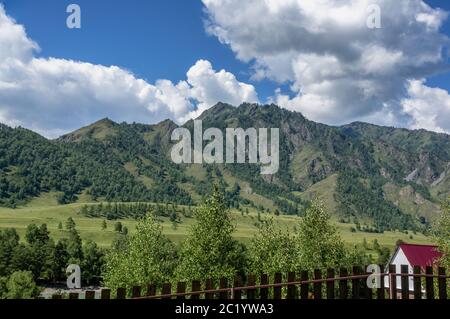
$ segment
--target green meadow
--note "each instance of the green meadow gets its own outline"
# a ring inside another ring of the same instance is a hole
[[[58,205],[55,198],[55,194],[49,193],[35,199],[26,205],[15,209],[0,208],[0,229],[15,228],[23,239],[28,224],[46,224],[54,239],[64,238],[67,234],[64,228],[66,220],[71,217],[75,220],[77,229],[84,240],[92,240],[102,247],[109,247],[118,234],[114,230],[114,226],[117,221],[107,221],[107,229],[102,230],[102,223],[104,219],[98,218],[88,218],[79,213],[82,206],[91,202],[82,196],[78,203],[67,205]],[[411,243],[432,243],[432,239],[421,234],[394,232],[386,232],[382,234],[359,232],[352,232],[351,228],[355,225],[335,222],[343,238],[347,245],[361,245],[364,239],[370,244],[376,238],[381,245],[392,249],[398,239]],[[239,211],[232,211],[231,213],[236,226],[235,238],[245,243],[249,242],[257,231],[258,214],[250,208],[250,213],[242,215]],[[159,218],[162,224],[164,232],[172,241],[180,243],[187,235],[190,227],[195,219],[181,217],[181,222],[174,227],[173,223],[167,218]],[[293,231],[301,218],[294,216],[272,216],[279,227]],[[131,219],[121,219],[121,223],[128,228],[131,234],[135,230],[136,221]],[[63,230],[57,229],[60,221],[63,226]],[[264,217],[268,215],[260,214]]]

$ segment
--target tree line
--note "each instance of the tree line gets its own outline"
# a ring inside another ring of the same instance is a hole
[[[50,236],[46,223],[39,226],[32,224],[28,225],[23,242],[15,229],[0,230],[0,298],[36,298],[40,291],[37,287],[37,283],[55,283],[65,281],[67,277],[65,270],[69,264],[79,264],[83,272],[82,280],[85,285],[99,284],[104,261],[105,251],[98,247],[96,243],[90,240],[83,242],[77,230],[73,218],[68,218],[65,227],[65,237],[55,242]]]

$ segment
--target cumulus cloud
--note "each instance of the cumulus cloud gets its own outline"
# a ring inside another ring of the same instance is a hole
[[[425,80],[416,80],[408,82],[408,88],[409,98],[403,99],[402,104],[405,112],[411,115],[413,119],[412,128],[417,129],[421,128],[433,131],[442,132],[450,132],[450,94],[445,90],[438,88],[431,88],[425,85]]]
[[[398,126],[414,126],[422,122],[416,118],[417,114],[404,107],[403,101],[412,90],[404,90],[412,81],[426,78],[439,72],[450,71],[444,51],[450,40],[439,31],[448,14],[442,10],[433,8],[421,0],[322,0],[318,1],[288,0],[281,1],[275,0],[203,0],[208,15],[206,26],[208,32],[230,47],[239,59],[253,65],[255,79],[269,78],[278,82],[291,84],[291,92],[276,92],[271,100],[289,109],[300,111],[313,120],[334,124],[347,123],[354,120],[369,119],[379,124],[394,124]],[[381,9],[382,29],[369,29],[366,24],[371,12],[367,10],[371,4],[378,4]],[[375,117],[380,114],[390,114],[390,116]]]
[[[243,102],[257,102],[258,98],[254,87],[238,81],[234,75],[224,70],[216,72],[208,61],[200,60],[187,72],[187,79],[176,83],[169,80],[159,80],[152,84],[136,77],[132,73],[117,66],[106,66],[77,61],[54,58],[36,58],[35,53],[40,47],[28,37],[23,26],[19,25],[5,13],[4,9],[0,4],[0,122],[14,126],[21,125],[39,132],[49,137],[55,137],[106,116],[118,121],[153,123],[168,118],[181,122],[199,114],[219,101],[237,105]]]

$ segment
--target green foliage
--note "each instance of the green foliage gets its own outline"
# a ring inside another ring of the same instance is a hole
[[[386,265],[388,262],[390,258],[391,252],[388,247],[381,247],[376,251],[378,251],[378,255],[377,264],[384,265]]]
[[[298,253],[296,239],[287,230],[285,231],[276,228],[273,219],[263,219],[258,226],[258,232],[253,238],[249,247],[249,269],[252,274],[269,274],[271,275],[278,272],[294,271],[296,266],[295,264],[295,260]]]
[[[17,260],[14,260],[18,253],[22,247],[19,243],[20,238],[15,229],[6,229],[4,230],[0,230],[0,277],[5,277],[10,275],[16,268]]]
[[[69,260],[70,256],[67,250],[67,240],[65,239],[57,242],[54,249],[53,254],[53,262],[51,266],[52,278],[56,281],[63,281],[66,277],[65,270],[69,264]]]
[[[391,203],[385,201],[383,197],[382,184],[372,180],[369,186],[365,185],[361,180],[361,176],[351,173],[341,173],[338,178],[337,187],[337,197],[340,203],[339,210],[346,216],[368,216],[373,219],[375,226],[375,230],[367,229],[368,232],[382,232],[386,230],[392,230],[417,229],[417,226],[410,215],[403,214],[398,208]]]
[[[39,296],[40,290],[35,283],[33,279],[33,276],[31,272],[23,271],[17,271],[12,274],[6,283],[6,292],[2,295],[7,299],[34,299]]]
[[[440,251],[443,253],[443,257],[441,258],[440,263],[443,267],[447,267],[447,270],[450,266],[450,198],[447,202],[442,205],[442,213],[441,215],[435,224],[433,228],[433,232]]]
[[[167,238],[162,235],[162,227],[152,216],[148,216],[138,223],[135,234],[129,238],[123,237],[113,245],[112,250],[105,256],[105,266],[103,274],[104,284],[110,288],[115,289],[119,287],[125,287],[129,288],[136,285],[146,285],[150,282],[160,286],[165,282],[169,282],[172,278],[173,272],[177,258],[176,252],[173,244]]]
[[[69,256],[69,262],[75,264],[80,264],[83,259],[82,239],[81,238],[77,230],[73,229],[69,231],[69,235],[67,241],[67,252]]]
[[[316,200],[311,207],[307,209],[306,214],[299,224],[298,231],[298,237],[299,257],[298,261],[299,269],[317,269],[336,268],[345,263],[346,253],[343,242],[338,233],[336,227],[331,224],[329,216],[320,202]]]
[[[100,282],[100,276],[104,262],[104,251],[99,248],[95,242],[91,241],[87,241],[83,246],[83,259],[80,266],[82,270],[83,280],[89,285]]]
[[[119,232],[119,233],[122,232],[122,227],[123,227],[121,222],[116,222],[114,226],[114,231]]]
[[[69,217],[66,222],[66,230],[70,231],[74,230],[76,226],[75,222],[72,217]]]
[[[191,227],[189,235],[183,245],[181,252],[181,261],[176,271],[176,275],[178,279],[183,281],[202,280],[210,278],[217,279],[223,277],[232,278],[237,272],[241,272],[242,268],[245,263],[242,259],[242,247],[232,238],[232,234],[235,228],[228,212],[223,195],[216,186],[213,193],[194,213],[196,223]]]

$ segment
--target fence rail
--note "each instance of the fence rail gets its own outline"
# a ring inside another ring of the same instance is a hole
[[[411,273],[407,265],[401,265],[401,272],[397,274],[395,265],[390,265],[387,273],[377,273],[379,286],[375,288],[370,288],[367,283],[367,279],[374,273],[368,273],[360,267],[354,266],[350,275],[344,267],[337,272],[333,269],[329,269],[322,275],[322,270],[294,272],[289,272],[284,282],[282,273],[275,273],[270,284],[268,275],[264,274],[258,277],[254,275],[247,275],[245,285],[242,278],[237,275],[232,283],[225,277],[217,281],[209,279],[202,284],[199,280],[192,280],[189,291],[186,282],[178,282],[174,288],[170,283],[163,284],[158,290],[156,285],[150,283],[147,287],[135,286],[130,289],[118,288],[113,296],[110,289],[101,289],[98,299],[187,299],[235,299],[259,300],[272,299],[433,299],[437,298],[447,300],[450,287],[447,283],[449,277],[444,268],[425,267],[425,272],[418,266],[414,266]],[[87,291],[83,294],[72,292],[68,294],[68,299],[96,299],[96,291]],[[54,294],[52,299],[63,299],[62,294]],[[388,278],[387,285],[384,278]],[[397,285],[399,279],[401,285]]]

